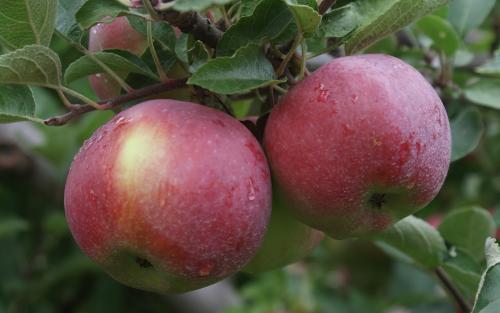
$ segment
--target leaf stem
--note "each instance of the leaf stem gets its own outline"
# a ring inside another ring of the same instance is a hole
[[[95,109],[99,110],[103,109],[102,105],[101,105],[87,97],[69,88],[62,86],[60,86],[59,89],[60,91],[72,96],[81,100],[87,104]]]
[[[295,54],[297,49],[301,43],[303,39],[302,33],[299,33],[295,38],[294,42],[293,42],[292,46],[286,55],[285,58],[280,65],[277,71],[277,73],[278,77],[282,76],[286,69],[288,65],[288,64]]]
[[[318,10],[321,15],[325,14],[328,10],[330,8],[336,3],[336,0],[324,0],[320,3],[319,8],[319,10]]]
[[[70,40],[63,34],[56,30],[56,33],[61,37],[65,39],[76,49],[82,53],[87,56],[95,63],[102,68],[104,72],[117,82],[125,91],[129,92],[134,89],[126,83],[118,74],[105,64],[99,60],[96,56],[87,49],[81,45]]]
[[[152,57],[154,61],[155,66],[158,73],[161,81],[166,81],[168,78],[166,73],[162,65],[155,47],[154,44],[153,36],[152,31],[152,23],[151,21],[147,21],[147,37],[148,43]]]
[[[223,17],[226,29],[230,27],[231,25],[232,24],[227,11],[224,5],[221,5],[219,8]]]
[[[155,20],[159,20],[160,19],[158,14],[154,7],[153,6],[150,0],[142,0],[142,2],[148,13],[151,17],[151,19]]]
[[[299,76],[299,80],[302,80],[304,77],[306,70],[306,63],[307,55],[306,57],[307,49],[305,41],[306,40],[302,40],[301,43],[301,60]]]
[[[461,294],[457,287],[453,285],[453,284],[448,276],[441,267],[438,267],[435,271],[436,276],[438,277],[444,287],[447,291],[452,297],[463,312],[471,312],[472,309],[470,305],[464,298]]]

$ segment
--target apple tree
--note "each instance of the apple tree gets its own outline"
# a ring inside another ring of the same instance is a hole
[[[500,148],[500,5],[491,0],[17,0],[0,2],[0,248],[0,312],[382,312],[442,312],[479,313],[500,312],[500,247],[496,239],[500,217]]]

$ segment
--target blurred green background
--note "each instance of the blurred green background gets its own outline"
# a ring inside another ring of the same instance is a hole
[[[72,159],[85,139],[112,115],[102,112],[89,114],[77,121],[61,128],[53,128],[24,123],[0,125],[0,312],[48,313],[52,312],[99,313],[171,312],[282,313],[324,312],[345,313],[451,313],[458,312],[434,275],[389,256],[376,244],[367,240],[325,241],[305,260],[282,269],[258,275],[238,274],[226,281],[203,290],[180,296],[162,296],[130,289],[115,282],[83,255],[72,239],[64,217],[63,196],[64,179]],[[471,154],[453,163],[444,187],[437,199],[417,215],[435,223],[453,210],[472,205],[488,209],[498,222],[500,217],[495,210],[500,208],[500,112],[494,109],[495,101],[500,109],[500,56],[494,58],[500,42],[500,7],[499,3],[482,26],[468,34],[451,63],[455,86],[436,86],[444,101],[454,128],[454,136],[464,140],[464,154],[475,148]],[[373,45],[368,51],[388,53],[399,57],[414,65],[431,80],[439,82],[438,66],[435,62],[450,42],[446,27],[438,28],[428,20],[423,20]],[[472,296],[484,261],[470,262],[464,257],[468,272],[452,275],[464,294]],[[39,116],[52,116],[61,110],[57,98],[49,92],[36,89],[36,100],[43,103],[44,112],[38,112]],[[482,88],[463,95],[456,90],[477,86],[476,69],[488,62],[496,62],[497,75],[480,82]],[[248,103],[234,103],[234,109],[241,117],[252,112]],[[92,97],[87,81],[79,81],[74,87]],[[61,52],[67,48],[55,41],[53,48]],[[444,8],[433,15],[439,17],[447,14]],[[325,56],[313,62],[325,62]]]

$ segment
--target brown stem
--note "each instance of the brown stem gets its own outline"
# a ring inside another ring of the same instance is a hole
[[[166,11],[158,12],[161,19],[166,21],[173,26],[178,27],[183,32],[192,34],[196,39],[200,40],[215,49],[222,36],[223,32],[215,27],[208,18],[202,16],[196,12],[192,11],[184,12],[179,12],[172,10],[168,10]]]
[[[324,0],[320,3],[319,8],[319,12],[321,15],[325,14],[328,10],[330,8],[336,3],[336,0]]]
[[[145,87],[117,97],[99,102],[102,106],[104,110],[110,110],[120,105],[134,100],[138,100],[146,97],[168,91],[180,88],[186,85],[187,79],[178,79],[176,80],[170,80],[160,83]],[[44,123],[49,126],[61,126],[73,119],[84,114],[95,110],[95,108],[89,105],[81,105],[73,107],[74,109],[62,115],[45,120]]]
[[[436,274],[446,289],[453,298],[458,306],[460,307],[463,312],[471,312],[472,309],[470,305],[464,298],[461,294],[459,290],[454,286],[450,279],[447,275],[443,270],[442,268],[438,267],[435,271]]]

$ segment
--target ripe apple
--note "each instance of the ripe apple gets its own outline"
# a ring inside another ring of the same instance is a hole
[[[162,293],[183,292],[203,287],[220,280],[238,271],[252,258],[260,244],[267,226],[271,208],[271,187],[270,174],[265,156],[258,142],[242,124],[222,112],[196,104],[171,100],[151,100],[135,106],[119,114],[97,131],[84,145],[72,163],[65,189],[65,207],[67,219],[74,238],[83,251],[115,279],[131,287]]]
[[[148,46],[147,39],[132,27],[125,16],[118,17],[110,23],[99,23],[91,28],[89,36],[89,52],[98,52],[110,49],[114,49],[125,50],[140,57],[146,50]],[[90,83],[93,90],[100,99],[107,99],[118,96],[121,90],[121,86],[107,74],[103,73],[90,76]],[[124,77],[127,73],[122,73]]]
[[[243,271],[254,274],[272,270],[294,263],[307,256],[313,249],[317,247],[324,237],[323,233],[308,226],[298,221],[284,205],[273,198],[271,218],[263,241],[256,254],[249,263],[244,267]]]
[[[293,209],[301,221],[337,239],[365,235],[381,231],[402,218],[417,211],[431,201],[439,191],[445,179],[450,162],[451,146],[450,126],[445,109],[437,93],[418,71],[397,58],[384,55],[365,55],[339,58],[325,65],[294,87],[271,113],[265,132],[264,145],[278,189],[277,196],[283,198],[287,206]]]

